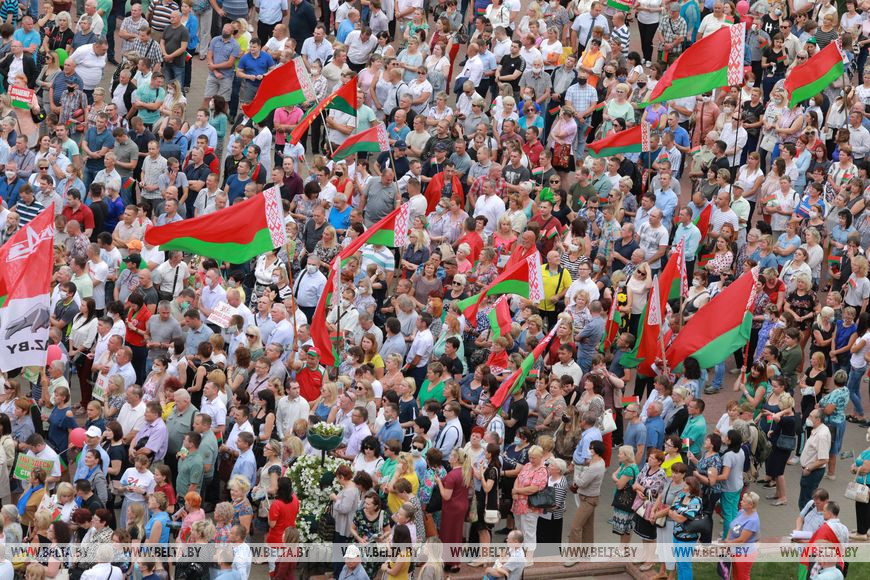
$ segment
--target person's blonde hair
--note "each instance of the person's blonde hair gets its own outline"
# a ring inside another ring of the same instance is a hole
[[[543,457],[544,453],[544,452],[541,446],[537,445],[533,445],[529,448],[528,452],[529,458],[533,455],[535,455],[539,457]]]
[[[472,462],[470,457],[467,452],[460,448],[456,448],[452,452],[456,458],[456,461],[460,464],[463,482],[466,487],[470,487],[472,483]],[[531,447],[529,452],[531,453]]]
[[[757,507],[760,501],[760,497],[757,493],[753,491],[749,491],[743,495],[743,500],[749,500],[753,505],[753,507]]]
[[[794,399],[791,395],[787,393],[783,393],[779,398],[779,404],[780,410],[783,410],[793,408],[794,404]],[[819,352],[815,354],[823,354]]]
[[[58,499],[62,496],[67,497],[74,497],[76,494],[76,489],[71,483],[67,482],[62,482],[58,484],[56,492]]]
[[[236,475],[232,476],[228,483],[227,487],[231,489],[234,488],[240,491],[245,494],[249,491],[251,487],[251,483],[247,478],[242,475]]]
[[[26,566],[25,572],[27,580],[45,580],[46,567],[41,564],[37,562],[33,562]]]
[[[536,446],[540,448],[543,454],[547,454],[553,450],[555,446],[555,442],[553,437],[549,435],[542,435],[538,437]]]
[[[851,259],[851,264],[853,273],[860,277],[866,277],[868,273],[868,260],[863,256],[857,255]]]
[[[138,538],[144,538],[145,518],[145,504],[137,502],[133,502],[128,505],[128,511],[130,511],[132,516],[127,518],[127,529],[135,528],[138,532]]]
[[[635,449],[630,445],[623,445],[619,447],[617,458],[620,459],[624,459],[626,464],[630,465],[635,463]]]
[[[217,504],[216,503],[214,511],[213,518],[217,523],[219,521],[224,523],[221,525],[226,525],[232,522],[234,513],[232,504],[229,502],[221,502]]]
[[[291,435],[285,439],[283,444],[285,448],[289,451],[291,457],[300,457],[304,455],[305,449],[301,439],[295,435]]]
[[[46,530],[49,528],[53,520],[53,516],[52,512],[46,509],[40,509],[35,513],[33,520],[33,524],[36,529],[41,531]]]
[[[336,382],[328,382],[323,384],[321,391],[321,400],[325,403],[330,405],[335,403],[337,399],[338,395],[338,388]]]
[[[212,521],[206,519],[195,522],[191,527],[192,533],[196,534],[202,541],[207,542],[214,538],[216,534],[216,529]]]

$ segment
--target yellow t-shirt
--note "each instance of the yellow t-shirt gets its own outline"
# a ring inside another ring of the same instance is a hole
[[[555,273],[551,273],[548,266],[545,263],[542,267],[542,279],[545,299],[540,302],[539,309],[543,311],[551,311],[555,310],[555,305],[550,299],[558,293],[563,291],[570,287],[573,281],[568,270],[560,267]],[[560,270],[561,272],[561,282],[560,279]]]

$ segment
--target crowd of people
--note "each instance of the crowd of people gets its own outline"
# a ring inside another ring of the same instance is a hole
[[[422,556],[376,561],[352,546],[331,568],[335,578],[441,579],[461,569],[440,545],[507,541],[507,558],[470,562],[487,578],[519,579],[539,555],[556,556],[561,542],[757,543],[761,537],[760,502],[799,514],[796,527],[821,544],[868,540],[870,503],[829,497],[824,479],[868,483],[870,448],[854,457],[842,445],[847,430],[870,427],[864,408],[870,346],[868,259],[870,131],[869,6],[856,0],[638,2],[479,0],[260,0],[117,2],[78,0],[0,4],[0,164],[0,244],[7,241],[53,203],[56,231],[47,364],[3,374],[0,408],[0,511],[4,544],[88,545],[92,557],[71,561],[48,549],[38,560],[0,560],[0,578],[112,580],[203,577],[246,580],[261,563],[273,578],[295,578],[302,563],[271,557],[255,564],[249,543],[299,543],[298,518],[316,518],[321,541],[422,548]],[[688,295],[670,303],[662,328],[665,347],[738,276],[751,271],[757,280],[750,339],[730,357],[705,370],[690,356],[677,370],[657,359],[653,378],[640,375],[627,361],[641,331],[654,281],[678,246],[685,255]],[[222,212],[272,186],[280,192],[289,244],[241,264],[150,246],[145,229]],[[744,84],[652,105],[646,103],[665,71],[693,42],[735,22],[747,22]],[[320,513],[304,514],[290,471],[298,458],[315,453],[308,431],[321,423],[342,427],[333,495]],[[544,300],[509,296],[510,328],[495,325],[496,296],[484,298],[474,320],[466,320],[460,302],[488,287],[505,267],[538,254]],[[279,108],[257,124],[242,114],[270,70],[299,58],[315,100]],[[401,204],[408,203],[408,246],[366,245],[342,265],[326,320],[315,315],[339,252]],[[791,105],[784,79],[833,41],[841,44],[846,73],[808,101]],[[219,545],[209,562],[136,560],[124,546],[175,542]],[[593,156],[586,145],[642,123],[652,126],[651,151]],[[289,137],[311,107],[352,80],[358,88],[356,115],[334,108],[316,117],[298,144]],[[347,138],[383,122],[391,151],[330,159]],[[492,397],[555,325],[557,332],[503,405]],[[324,365],[310,335],[319,324],[335,336],[336,365]],[[661,555],[657,579],[692,579],[693,564]],[[844,562],[810,561],[809,578],[843,579]],[[750,578],[752,554],[729,563],[731,578]],[[44,461],[19,480],[13,469],[23,454]],[[857,526],[851,531],[838,517],[845,502],[854,503]],[[786,471],[800,472],[800,490],[787,490]],[[189,105],[190,87],[204,87],[203,101]],[[611,515],[606,529],[594,522],[602,509]],[[224,304],[233,312],[227,324],[217,324]],[[773,522],[766,534],[788,534]]]

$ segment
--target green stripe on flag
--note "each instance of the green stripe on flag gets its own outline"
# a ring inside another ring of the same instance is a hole
[[[799,103],[809,99],[820,93],[840,77],[844,75],[844,67],[841,61],[821,77],[813,82],[795,89],[792,94],[789,104],[790,107],[794,107]]]
[[[271,98],[264,102],[261,108],[252,118],[254,122],[259,123],[267,117],[273,111],[279,108],[291,106],[303,103],[306,100],[302,89],[279,95]]]
[[[701,368],[712,368],[725,360],[729,357],[737,350],[743,347],[749,339],[753,318],[751,312],[746,312],[740,325],[714,338],[703,347],[691,355],[691,356],[697,360]]]
[[[259,254],[267,252],[273,249],[271,235],[267,227],[257,232],[251,242],[244,244],[232,242],[207,242],[193,237],[180,237],[160,246],[161,250],[181,250],[191,253],[209,256],[219,255],[225,261],[232,263],[242,263],[248,261],[252,252]]]
[[[670,86],[666,88],[658,97],[649,102],[640,104],[641,107],[645,107],[650,104],[660,102],[691,96],[695,96],[716,88],[728,85],[727,72],[727,66],[711,72],[674,79]]]

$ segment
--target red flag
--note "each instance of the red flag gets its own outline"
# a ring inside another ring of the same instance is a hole
[[[700,232],[702,241],[705,238],[709,230],[712,213],[713,203],[708,203],[704,209],[700,213],[695,223]]]
[[[337,109],[351,115],[355,115],[358,105],[357,76],[354,77],[308,111],[290,135],[289,140],[294,145],[298,143],[302,138],[314,119],[326,109]]]

